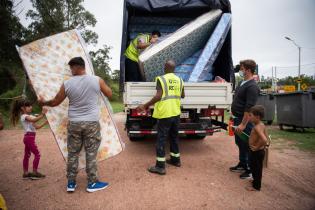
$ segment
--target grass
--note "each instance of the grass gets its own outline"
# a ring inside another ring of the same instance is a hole
[[[289,145],[293,145],[302,150],[307,151],[315,152],[315,130],[314,128],[310,129],[305,129],[305,132],[301,132],[293,129],[285,128],[284,130],[280,130],[278,126],[276,126],[277,120],[275,115],[275,117],[273,123],[274,126],[269,126],[267,127],[268,131],[272,138],[272,142],[273,142],[278,145],[277,148],[282,148],[289,143]],[[227,124],[230,116],[229,112],[225,112],[225,121]]]
[[[279,130],[281,129],[274,127],[269,127],[268,130],[269,134],[271,135],[272,141],[276,143],[280,142],[280,144],[284,140],[290,141],[295,146],[302,150],[315,152],[315,129],[307,129],[306,128],[304,132],[300,132],[292,129]]]
[[[124,106],[122,102],[120,101],[110,101],[110,103],[112,107],[114,113],[121,112],[124,110]]]

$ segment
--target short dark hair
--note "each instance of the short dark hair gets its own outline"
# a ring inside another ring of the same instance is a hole
[[[249,109],[249,112],[253,114],[255,116],[259,116],[261,120],[262,119],[264,118],[265,110],[264,106],[260,105],[256,105],[254,106]]]
[[[240,61],[240,66],[244,66],[245,69],[250,69],[253,74],[255,73],[256,67],[256,62],[254,60],[248,59],[246,60],[244,60]]]
[[[68,63],[68,65],[73,66],[77,65],[78,66],[85,67],[85,62],[82,57],[75,57],[71,59],[70,60]]]
[[[153,30],[151,34],[153,35],[157,35],[159,38],[161,35],[161,33],[157,30]]]

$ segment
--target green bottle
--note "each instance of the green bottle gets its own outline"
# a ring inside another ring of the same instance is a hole
[[[235,133],[235,129],[239,126],[232,126],[234,131],[235,135],[239,136],[241,140],[242,139],[244,141],[248,142],[249,140],[249,135],[243,131],[241,134],[240,134],[236,132]]]

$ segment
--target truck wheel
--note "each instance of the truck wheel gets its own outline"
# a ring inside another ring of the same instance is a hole
[[[272,125],[273,121],[274,120],[271,120],[267,121],[268,126],[269,125]]]
[[[186,135],[188,139],[197,139],[201,140],[205,138],[207,136],[203,134],[189,134],[187,135]]]

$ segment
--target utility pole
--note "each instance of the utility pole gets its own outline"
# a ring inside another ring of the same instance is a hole
[[[299,54],[299,58],[298,73],[298,80],[299,78],[298,85],[298,91],[300,91],[301,87],[300,73],[301,71],[301,47],[297,45],[298,46]]]
[[[277,91],[277,69],[275,65],[274,69],[275,73],[274,72],[275,78],[275,91]]]
[[[301,80],[300,76],[301,68],[301,46],[298,45],[294,40],[289,37],[286,36],[285,39],[286,39],[293,42],[293,44],[297,47],[299,52],[298,57],[298,91],[302,90],[301,89]]]
[[[272,65],[272,90],[274,91],[275,90],[274,85],[274,67]]]

